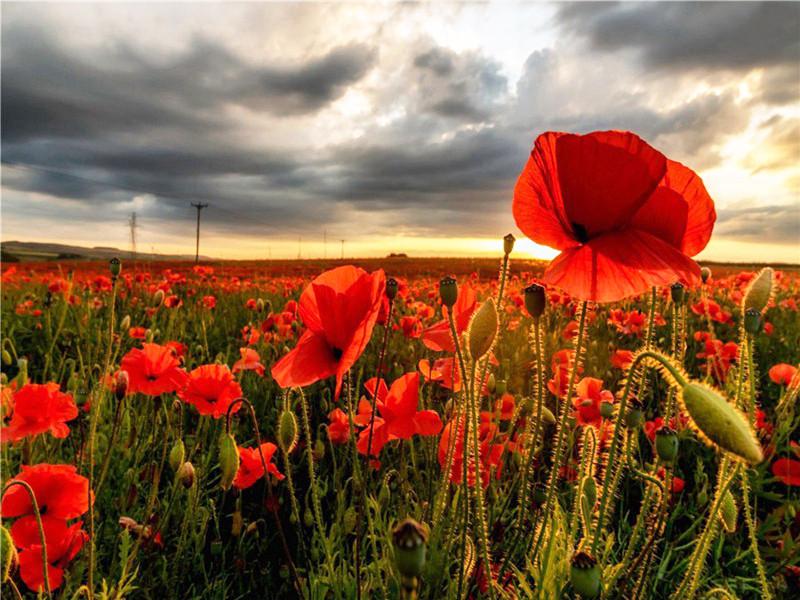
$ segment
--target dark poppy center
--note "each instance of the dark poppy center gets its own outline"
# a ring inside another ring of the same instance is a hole
[[[39,511],[40,515],[44,515],[45,514],[47,510],[47,506],[46,504],[42,504],[41,506],[40,504]]]
[[[342,350],[336,347],[332,347],[332,352],[334,357],[337,362],[342,358],[343,352]]]
[[[148,375],[147,377],[147,381],[150,382],[154,382],[158,379],[156,375]]]
[[[589,236],[586,227],[579,223],[573,222],[571,223],[575,237],[579,242],[583,244],[589,242]]]

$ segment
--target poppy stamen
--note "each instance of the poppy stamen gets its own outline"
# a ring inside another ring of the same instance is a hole
[[[579,223],[573,222],[571,224],[575,237],[580,243],[584,244],[589,241],[589,236],[586,227]]]

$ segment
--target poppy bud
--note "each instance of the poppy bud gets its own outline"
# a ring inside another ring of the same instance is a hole
[[[292,452],[297,445],[298,437],[298,424],[294,412],[286,408],[280,415],[278,427],[278,442],[282,450],[288,454]]]
[[[673,303],[680,306],[684,303],[685,297],[685,287],[681,282],[676,282],[671,285],[670,292]]]
[[[17,362],[18,372],[16,379],[18,389],[25,385],[28,381],[28,363],[27,359],[23,358],[19,358]]]
[[[497,333],[498,325],[498,317],[495,304],[493,299],[489,297],[474,314],[469,325],[468,347],[471,358],[476,361],[489,352],[494,342]]]
[[[504,379],[502,379],[496,382],[496,392],[498,395],[502,395],[506,393],[507,391],[507,381]]]
[[[15,568],[19,561],[16,549],[9,531],[4,526],[0,526],[0,558],[2,561],[2,583],[4,583],[9,579],[12,569]]]
[[[114,391],[115,397],[117,401],[122,401],[126,395],[129,383],[129,377],[127,372],[121,369],[116,375],[114,386]]]
[[[385,293],[388,299],[392,300],[396,297],[398,290],[398,281],[394,278],[390,277],[386,282],[385,287]]]
[[[723,497],[720,505],[719,516],[721,523],[726,532],[731,533],[736,530],[738,517],[738,508],[730,489],[727,489]]]
[[[325,454],[325,445],[321,439],[317,439],[314,445],[313,453],[313,457],[315,461],[319,462],[324,458]]]
[[[588,475],[582,479],[580,491],[582,501],[590,510],[593,509],[597,501],[597,491],[595,479],[590,475]]]
[[[109,266],[111,274],[113,278],[117,278],[121,271],[121,262],[119,258],[113,257],[109,262]]]
[[[441,279],[439,286],[439,291],[442,304],[448,308],[451,308],[456,303],[458,296],[458,286],[456,280],[453,278],[448,276]]]
[[[656,433],[655,440],[655,445],[658,456],[665,462],[673,462],[676,458],[678,454],[679,442],[676,431],[666,426],[662,426]]]
[[[708,500],[708,494],[707,490],[704,486],[697,494],[696,499],[698,506],[703,507],[707,504]]]
[[[746,313],[749,310],[753,309],[763,314],[772,296],[773,286],[774,272],[771,267],[765,267],[752,279],[746,290],[743,301],[743,308]]]
[[[763,461],[763,452],[745,416],[715,390],[702,384],[693,382],[684,385],[681,394],[681,401],[693,424],[706,440],[723,450],[735,455],[752,464],[757,464]]]
[[[343,531],[346,536],[352,533],[355,528],[356,523],[357,519],[357,514],[355,508],[351,505],[345,512],[343,519]]]
[[[7,366],[12,364],[13,360],[11,354],[4,347],[2,350],[2,360],[3,364],[7,365]]]
[[[314,518],[312,512],[307,506],[304,512],[304,518],[303,516],[305,526],[309,528],[313,526],[314,522]]]
[[[710,268],[706,267],[702,267],[701,270],[701,278],[703,283],[706,283],[710,278],[712,274]]]
[[[629,401],[630,406],[625,417],[626,426],[630,429],[637,429],[644,423],[644,415],[642,409],[641,402],[635,397],[631,397]]]
[[[177,474],[178,479],[184,487],[188,489],[192,487],[195,479],[195,470],[191,462],[185,461],[180,467]]]
[[[158,289],[155,293],[153,297],[153,306],[156,307],[160,307],[163,302],[165,295],[163,290],[162,289]]]
[[[534,283],[524,288],[524,300],[526,309],[531,317],[538,320],[544,312],[546,305],[546,296],[544,286]]]
[[[744,317],[744,330],[750,335],[755,335],[760,332],[762,325],[762,315],[756,308],[750,308],[746,310]]]
[[[258,313],[263,313],[265,308],[264,300],[260,298],[258,298],[256,302],[256,309]]]
[[[612,403],[606,402],[601,402],[599,408],[600,414],[603,418],[608,419],[612,418],[614,414],[614,407]]]
[[[510,233],[504,236],[504,252],[507,256],[512,252],[515,241],[515,237]]]
[[[122,320],[120,324],[120,331],[127,331],[130,327],[131,322],[131,318],[130,315],[126,315]]]
[[[169,453],[169,464],[172,470],[176,473],[183,463],[185,458],[185,448],[182,439],[177,439]]]
[[[490,393],[494,393],[496,388],[496,379],[493,373],[492,372],[489,376],[487,383],[487,388]]]
[[[570,576],[572,585],[576,592],[582,596],[588,598],[594,598],[600,593],[601,585],[601,574],[600,569],[595,558],[582,550],[573,555],[571,562]]]
[[[428,530],[426,526],[410,518],[406,518],[397,525],[392,533],[395,552],[395,564],[400,574],[406,577],[417,577],[421,574],[426,561]]]
[[[550,409],[546,406],[542,406],[542,418],[543,422],[549,425],[555,425],[556,419],[554,415]]]
[[[230,489],[239,467],[239,455],[236,441],[230,433],[223,433],[220,438],[219,443],[219,463],[221,474],[220,485],[224,491]]]
[[[154,338],[154,332],[150,329],[148,328],[145,332],[145,341],[148,343],[152,343]]]

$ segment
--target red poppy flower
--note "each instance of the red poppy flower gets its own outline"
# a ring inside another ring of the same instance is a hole
[[[189,373],[185,387],[178,392],[178,396],[184,401],[195,406],[201,415],[211,416],[218,419],[226,415],[229,407],[236,399],[242,396],[241,388],[234,378],[227,365],[210,364],[200,366]],[[233,411],[238,411],[240,404]]]
[[[612,354],[611,361],[612,367],[622,370],[627,370],[633,362],[634,354],[631,350],[617,350]]]
[[[574,350],[562,349],[554,354],[551,360],[552,364],[553,377],[547,383],[547,387],[552,394],[558,397],[562,397],[566,395],[569,382],[569,370],[570,366],[574,360],[575,354]],[[575,375],[580,375],[583,371],[582,365],[578,365],[577,374]]]
[[[363,352],[370,338],[377,319],[385,289],[385,275],[381,269],[371,274],[355,266],[343,266],[328,271],[315,278],[301,295],[299,309],[300,316],[307,329],[299,340],[297,346],[272,367],[272,376],[282,388],[307,386],[325,378],[336,375],[335,398],[339,398],[343,376],[355,363]]]
[[[453,317],[456,331],[459,336],[465,331],[469,324],[471,317],[477,306],[477,297],[470,283],[466,283],[459,288],[458,297],[453,307]],[[443,307],[444,319],[425,329],[422,333],[422,339],[425,346],[432,350],[437,351],[455,352],[455,347],[450,329],[447,313],[447,307]]]
[[[338,407],[329,413],[329,423],[327,428],[329,440],[335,444],[345,444],[349,440],[350,432],[350,427],[349,416]]]
[[[145,339],[146,335],[146,328],[141,326],[137,326],[129,328],[128,333],[129,337],[133,339]]]
[[[81,522],[68,526],[65,520],[49,517],[43,517],[42,522],[47,550],[47,570],[50,589],[54,590],[62,586],[64,569],[75,557],[88,539],[88,535],[83,531]],[[44,588],[42,549],[38,526],[35,520],[29,519],[23,528],[18,526],[22,520],[16,522],[12,528],[12,536],[16,546],[23,548],[19,555],[20,576],[30,591],[41,592]]]
[[[240,461],[239,468],[232,485],[238,489],[245,489],[250,487],[265,475],[260,453],[258,448],[248,448],[238,447]],[[277,449],[276,445],[269,442],[261,444],[260,448],[263,453],[268,472],[281,481],[285,477],[271,461],[273,456]]]
[[[774,476],[781,480],[784,484],[792,486],[800,486],[800,461],[784,458],[782,458],[775,461],[772,466],[772,472]]]
[[[600,405],[604,402],[609,403],[613,403],[614,397],[610,391],[603,389],[603,381],[592,377],[585,377],[576,385],[576,396],[573,402],[577,415],[577,422],[582,425],[590,425],[599,426],[601,421]]]
[[[8,427],[3,427],[0,435],[2,442],[17,441],[28,436],[50,432],[55,438],[65,438],[70,432],[66,422],[78,417],[78,410],[72,396],[61,392],[58,383],[51,382],[44,384],[27,384],[13,394],[13,414],[9,423]]]
[[[479,449],[481,478],[483,487],[488,487],[492,471],[496,469],[498,477],[500,473],[501,461],[505,446],[498,435],[498,429],[496,425],[483,422],[479,428]],[[462,479],[464,440],[463,418],[459,419],[454,418],[446,424],[440,437],[437,458],[442,469],[447,469],[446,460],[454,428],[456,437],[452,465],[450,472],[450,482],[458,484]],[[467,481],[469,486],[475,486],[475,473],[471,467],[467,474]]]
[[[144,343],[141,349],[133,349],[124,356],[121,362],[121,369],[127,371],[129,376],[128,393],[140,393],[153,396],[174,392],[183,387],[186,379],[186,374],[180,367],[180,361],[174,350],[168,347],[150,343]]]
[[[419,373],[414,372],[403,375],[392,383],[392,387],[388,389],[382,378],[377,386],[376,407],[379,415],[374,420],[371,454],[376,457],[387,442],[396,439],[410,439],[414,434],[425,435],[436,435],[441,431],[442,423],[438,414],[432,410],[418,410],[419,394]],[[360,403],[358,414],[354,419],[354,423],[365,427],[360,434],[357,446],[360,453],[366,454],[368,450],[371,415],[371,403],[364,398]],[[376,394],[376,379],[373,378],[364,383],[371,397]]]
[[[88,511],[88,479],[78,474],[75,465],[54,465],[43,463],[37,465],[21,467],[21,472],[10,481],[25,481],[32,488],[41,514],[66,520],[78,517]],[[26,490],[21,486],[12,486],[3,496],[0,505],[0,514],[5,518],[19,517],[23,519],[34,519],[32,503]]]
[[[779,363],[770,368],[769,373],[770,380],[777,385],[788,386],[790,385],[797,372],[798,368],[786,363]]]
[[[245,347],[240,349],[241,360],[234,362],[233,371],[234,374],[244,370],[251,370],[262,376],[264,375],[265,369],[264,365],[260,361],[260,356],[255,350]]]
[[[561,250],[545,271],[542,281],[561,288],[576,298],[598,302],[611,302],[646,292],[650,287],[667,285],[679,280],[691,285],[699,282],[699,268],[690,258],[707,246],[716,216],[713,203],[700,178],[691,169],[668,159],[631,132],[605,131],[582,135],[548,132],[539,136],[515,187],[513,213],[518,227],[535,242]]]

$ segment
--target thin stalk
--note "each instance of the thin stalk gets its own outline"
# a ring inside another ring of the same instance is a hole
[[[37,524],[40,542],[42,547],[41,551],[43,568],[43,585],[48,598],[52,598],[52,596],[49,579],[49,566],[47,550],[47,543],[44,532],[41,515],[33,489],[27,482],[20,480],[12,480],[5,485],[3,491],[3,497],[10,488],[17,486],[23,487],[28,495],[31,502],[35,520]]]

